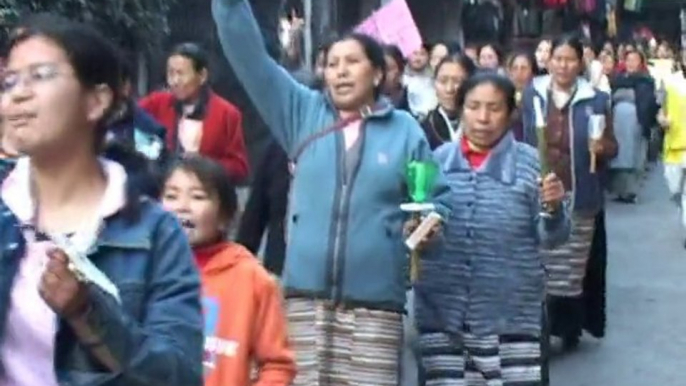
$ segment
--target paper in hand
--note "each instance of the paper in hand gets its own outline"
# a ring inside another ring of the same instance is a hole
[[[420,224],[409,237],[405,241],[406,246],[412,251],[416,250],[420,243],[425,240],[426,237],[429,233],[436,225],[442,221],[442,217],[436,212],[431,212],[424,218]]]
[[[112,281],[98,268],[88,258],[85,253],[80,252],[74,244],[67,236],[60,235],[50,237],[55,246],[63,251],[68,258],[72,269],[87,282],[95,284],[107,293],[114,297],[117,302],[121,303],[119,291]]]

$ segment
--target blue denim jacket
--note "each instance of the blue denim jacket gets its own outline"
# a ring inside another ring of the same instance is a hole
[[[175,218],[150,201],[133,199],[134,205],[130,205],[107,220],[90,258],[118,287],[122,300],[121,306],[111,297],[93,285],[89,286],[91,309],[87,317],[90,327],[100,335],[104,344],[121,368],[117,373],[107,370],[80,345],[70,328],[64,321],[60,321],[55,344],[55,371],[60,385],[147,386],[151,385],[182,386],[202,386],[203,325],[200,300],[200,280],[191,257],[192,253],[181,228]],[[25,252],[25,241],[18,226],[19,221],[0,199],[0,316],[0,345],[2,344],[9,308],[13,281]],[[0,361],[0,378],[3,372]]]

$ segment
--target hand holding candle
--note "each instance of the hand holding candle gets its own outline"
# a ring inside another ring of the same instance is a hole
[[[440,217],[437,213],[433,212],[433,205],[427,202],[430,198],[439,172],[438,167],[435,163],[431,162],[412,161],[407,166],[407,173],[406,178],[411,205],[405,204],[401,205],[402,210],[412,213],[410,218],[406,224],[404,229],[406,234],[411,233],[407,239],[406,244],[410,250],[410,277],[413,282],[417,279],[419,270],[419,247],[426,242],[428,238],[439,232],[437,230],[440,223]],[[426,218],[422,218],[422,212],[431,212]]]
[[[565,196],[565,190],[563,182],[553,173],[549,173],[546,177],[542,179],[540,189],[540,195],[543,205],[554,211],[560,206]]]
[[[541,177],[546,176],[550,170],[547,160],[547,150],[548,146],[547,142],[545,118],[543,111],[542,101],[541,98],[535,97],[533,103],[534,101],[535,128],[537,136],[537,147],[539,155],[539,159],[541,164]]]
[[[597,167],[597,155],[603,153],[603,147],[601,141],[603,137],[606,125],[605,116],[601,114],[594,114],[589,117],[589,136],[590,142],[589,146],[591,160],[590,161],[590,173],[596,173]]]
[[[533,101],[534,103],[535,127],[537,138],[537,146],[539,157],[539,161],[541,166],[540,175],[542,182],[550,173],[550,167],[548,161],[548,145],[546,132],[547,130],[542,100],[541,98],[535,97]],[[553,212],[555,208],[545,201],[542,201],[542,206],[544,210],[541,215],[548,216]]]

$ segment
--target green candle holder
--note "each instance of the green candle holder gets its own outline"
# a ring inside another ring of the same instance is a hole
[[[434,186],[439,172],[438,167],[434,162],[426,161],[412,161],[408,163],[406,173],[406,179],[408,187],[409,197],[413,203],[426,203],[431,197]]]

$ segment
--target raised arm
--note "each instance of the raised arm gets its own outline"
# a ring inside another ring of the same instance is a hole
[[[269,56],[258,26],[250,6],[246,0],[212,0],[212,12],[217,28],[220,42],[224,53],[239,80],[265,122],[281,145],[290,153],[305,138],[309,136],[309,131],[319,129],[301,124],[303,119],[318,109],[323,108],[325,102],[321,93],[310,90],[296,82],[292,77]]]

